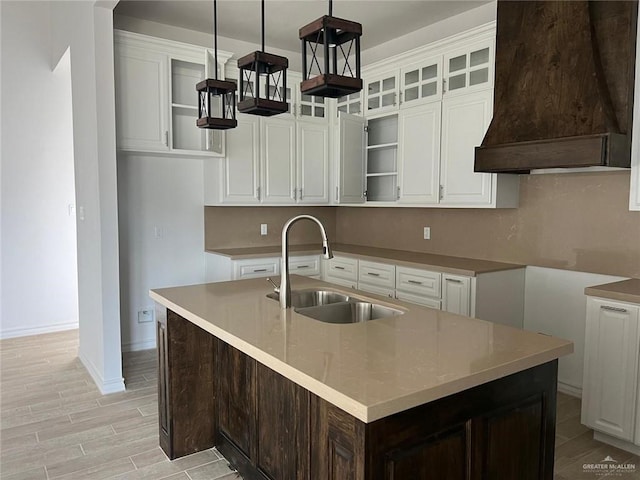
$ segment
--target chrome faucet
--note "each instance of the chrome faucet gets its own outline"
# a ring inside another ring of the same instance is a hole
[[[333,257],[324,226],[316,217],[309,215],[300,215],[290,219],[284,224],[282,232],[282,249],[281,272],[281,280],[279,288],[279,298],[281,309],[291,308],[291,290],[289,276],[289,257],[288,234],[291,226],[299,220],[306,219],[313,221],[319,226],[322,235],[323,253],[324,259],[331,259]]]

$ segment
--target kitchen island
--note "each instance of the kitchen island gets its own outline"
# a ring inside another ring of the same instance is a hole
[[[160,444],[171,459],[216,446],[246,479],[313,480],[447,478],[552,479],[555,425],[557,358],[572,352],[571,342],[483,321],[369,295],[375,302],[403,310],[404,314],[355,324],[329,324],[304,316],[291,309],[281,310],[278,302],[265,296],[271,291],[265,279],[258,279],[152,290],[151,296],[158,304]],[[325,288],[340,292],[340,287],[293,275],[292,288]]]

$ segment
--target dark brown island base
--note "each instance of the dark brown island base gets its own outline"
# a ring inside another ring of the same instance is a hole
[[[162,305],[158,305],[159,391],[160,446],[173,459],[216,446],[246,480],[392,480],[441,479],[553,480],[556,407],[557,357],[570,352],[571,343],[554,339],[555,358],[427,402],[386,415],[379,413],[365,421],[326,400],[274,370],[228,343],[238,333],[216,334],[219,328],[239,330],[248,326],[228,320],[203,320],[205,310],[222,308],[219,303],[234,296],[230,287],[213,287],[209,285],[195,295],[188,291],[189,304],[177,305],[186,292],[173,289],[152,291],[152,297]],[[243,341],[240,347],[254,356],[261,341],[273,334],[271,329]],[[264,298],[261,293],[254,310],[278,309],[277,303]],[[504,339],[494,331],[492,342],[503,343]],[[437,322],[446,322],[446,317],[457,317],[442,313]],[[519,335],[520,331],[499,326],[511,330],[509,334]],[[254,286],[266,288],[252,279]],[[231,287],[243,282],[227,282]],[[536,338],[537,334],[522,333]]]

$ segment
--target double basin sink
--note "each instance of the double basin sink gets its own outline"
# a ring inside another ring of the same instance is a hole
[[[312,289],[291,291],[291,306],[298,313],[323,322],[340,324],[355,323],[404,314],[402,310],[396,309],[373,303],[341,293],[326,290]],[[278,301],[279,293],[270,293],[266,297]]]

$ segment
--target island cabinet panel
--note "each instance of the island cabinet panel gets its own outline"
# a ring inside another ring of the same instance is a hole
[[[159,382],[159,401],[160,445],[171,460],[209,448],[214,445],[215,420],[214,410],[215,406],[213,376],[215,349],[214,337],[195,325],[167,309],[167,316],[158,320]]]
[[[218,381],[217,401],[218,425],[219,432],[232,442],[243,454],[249,458],[255,457],[256,445],[256,361],[238,350],[221,341],[217,341],[216,355],[216,377]]]
[[[256,465],[260,471],[264,472],[274,479],[305,479],[309,477],[309,392],[303,388],[263,365],[257,364],[257,409],[256,414],[258,426]]]
[[[312,478],[327,480],[353,480],[365,478],[365,446],[366,424],[326,401],[312,394],[311,399],[311,466]]]

